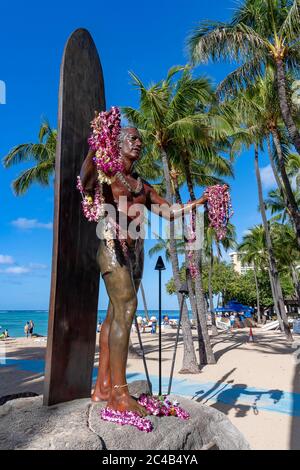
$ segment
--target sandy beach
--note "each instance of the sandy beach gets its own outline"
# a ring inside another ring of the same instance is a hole
[[[300,449],[300,366],[295,359],[295,345],[288,345],[280,332],[265,332],[260,329],[254,329],[255,343],[248,342],[248,329],[222,333],[212,339],[213,347],[217,361],[216,365],[202,367],[199,374],[179,374],[183,354],[182,341],[179,342],[172,390],[226,413],[232,422],[244,435],[253,449]],[[33,392],[41,394],[43,390],[43,377],[46,340],[18,338],[0,344],[1,361],[0,366],[1,379],[0,384],[0,397],[21,392]],[[143,333],[142,337],[147,359],[148,368],[155,388],[158,375],[158,335]],[[167,388],[175,337],[175,330],[165,330],[163,334],[163,363],[162,367],[164,392]],[[142,359],[129,357],[127,370],[129,381],[145,378]],[[138,348],[137,334],[132,333],[132,343]],[[95,368],[98,361],[98,347],[96,347]]]

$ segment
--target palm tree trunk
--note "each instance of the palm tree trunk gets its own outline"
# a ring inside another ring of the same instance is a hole
[[[294,285],[299,307],[300,307],[300,286],[299,277],[294,265],[292,263],[291,268],[291,272]]]
[[[268,134],[267,143],[268,153],[272,169],[277,185],[283,196],[285,204],[288,210],[288,202],[283,185],[281,180],[280,179],[276,166],[273,156],[271,146],[271,140],[269,135]]]
[[[205,298],[203,290],[201,274],[201,253],[199,250],[195,250],[195,262],[197,267],[199,267],[199,271],[195,279],[195,291],[199,321],[201,327],[205,349],[206,355],[205,364],[216,364],[216,362],[210,341],[208,330],[207,321],[207,307]]]
[[[201,372],[197,363],[192,334],[191,325],[189,320],[187,304],[185,300],[183,304],[182,321],[183,345],[184,346],[182,367],[181,368],[180,373],[198,373]],[[170,247],[169,249],[172,268],[179,307],[181,304],[182,296],[179,292],[181,285],[179,266],[176,244],[174,237],[174,221],[170,221]],[[172,205],[172,197],[171,182],[168,159],[167,152],[163,149],[161,149],[161,153],[164,173],[166,184],[166,200]]]
[[[274,284],[274,281],[271,274],[270,268],[268,268],[268,271],[270,283],[272,294],[274,305],[274,309],[278,320],[281,331],[284,331],[284,327],[283,325],[282,318],[281,318],[278,304],[274,299],[275,299],[279,296],[278,295],[276,292]]]
[[[279,101],[282,117],[291,139],[298,153],[300,154],[300,135],[297,128],[292,115],[288,98],[287,93],[285,64],[281,58],[276,58],[276,76],[278,92]]]
[[[187,182],[188,190],[190,195],[190,199],[193,201],[196,200],[196,196],[195,196],[193,183],[192,176],[190,170],[190,165],[188,156],[186,151],[184,151],[183,154],[183,159],[185,171],[186,178]]]
[[[206,348],[204,343],[204,339],[197,306],[197,301],[195,295],[195,291],[193,286],[193,282],[190,274],[188,254],[186,249],[185,251],[186,279],[189,293],[189,297],[192,310],[193,318],[196,320],[198,337],[199,364],[200,365],[207,364],[207,359]],[[182,204],[182,202],[177,179],[175,178],[173,182],[175,194],[177,204]],[[185,232],[185,225],[184,215],[182,216],[183,230]]]
[[[276,303],[278,307],[279,314],[282,320],[283,327],[283,331],[285,334],[287,339],[290,341],[292,340],[292,336],[288,325],[288,321],[285,309],[282,290],[273,250],[265,209],[263,197],[261,178],[259,169],[258,156],[258,149],[256,144],[255,146],[255,156],[254,160],[255,166],[255,170],[258,188],[258,193],[260,209],[263,224],[265,232],[269,263],[270,273],[273,282],[274,292],[274,304]]]
[[[140,284],[140,288],[142,296],[144,308],[145,317],[149,323],[150,318],[149,317],[147,305],[145,293],[142,281]]]
[[[171,204],[173,203],[172,190],[170,174],[170,170],[168,157],[166,152],[164,148],[161,148],[161,153],[163,168],[164,176],[166,184],[166,200]]]
[[[211,245],[210,252],[210,259],[208,277],[209,300],[210,311],[211,317],[211,321],[212,325],[211,326],[211,330],[213,335],[218,335],[218,332],[216,324],[216,319],[213,304],[212,280],[213,268],[213,248]]]
[[[201,330],[205,351],[204,364],[215,364],[216,362],[211,345],[208,331],[207,322],[207,308],[202,285],[201,268],[201,253],[199,250],[195,250],[195,263],[199,270],[196,276],[195,281],[195,292],[197,307],[199,330]],[[185,172],[191,201],[196,200],[190,168],[188,159],[185,154],[184,164]],[[196,209],[194,212],[196,217]]]
[[[272,135],[278,157],[279,162],[279,166],[284,187],[288,203],[288,207],[290,215],[294,223],[296,231],[296,235],[297,243],[300,249],[300,215],[298,206],[292,190],[290,182],[287,173],[286,173],[284,157],[282,151],[279,133],[277,127],[272,127],[271,130]]]
[[[254,275],[256,288],[257,302],[257,312],[258,322],[260,325],[261,321],[260,302],[260,298],[258,282],[257,273],[257,268],[254,262]]]

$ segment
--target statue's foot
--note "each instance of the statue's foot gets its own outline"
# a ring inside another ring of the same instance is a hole
[[[137,402],[137,400],[132,397],[127,393],[122,392],[122,394],[118,393],[119,392],[112,391],[111,396],[107,404],[109,408],[119,411],[129,411],[136,412],[139,416],[144,417],[148,415],[147,410]]]
[[[95,389],[93,390],[92,391],[91,395],[91,399],[93,402],[108,401],[109,399],[111,390],[109,389],[101,389],[96,385]]]

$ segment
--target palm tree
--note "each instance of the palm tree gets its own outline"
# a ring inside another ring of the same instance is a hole
[[[277,214],[281,216],[281,222],[284,223],[287,221],[288,216],[291,220],[291,216],[287,208],[281,191],[277,187],[277,189],[269,191],[268,196],[265,200],[265,206],[267,210],[270,210],[272,215]],[[299,206],[300,204],[300,191],[294,191],[294,196],[296,201]]]
[[[231,106],[232,110],[241,110],[245,117],[247,113],[256,115],[256,120],[252,120],[251,133],[256,134],[261,136],[261,142],[266,139],[270,161],[277,184],[280,190],[288,212],[294,224],[297,236],[297,241],[300,249],[300,215],[299,206],[295,197],[285,166],[289,159],[290,152],[286,141],[286,137],[281,127],[280,116],[279,110],[276,106],[276,89],[274,92],[274,82],[272,70],[269,67],[265,72],[265,76],[260,78],[253,84],[248,86],[247,91],[240,91],[236,97],[227,103],[227,108]],[[240,127],[240,132],[242,140],[246,138],[243,126]],[[274,145],[273,150],[271,144],[270,135],[272,136]],[[235,116],[237,128],[240,125]],[[281,177],[279,175],[277,168],[279,166]]]
[[[260,209],[264,227],[268,252],[269,264],[270,269],[271,285],[273,285],[274,297],[274,301],[279,313],[278,319],[281,324],[281,327],[285,334],[288,340],[291,341],[292,337],[291,333],[289,329],[287,317],[285,309],[284,300],[277,267],[272,243],[268,224],[266,214],[263,197],[261,178],[259,168],[259,159],[258,145],[255,143],[254,156],[255,171],[257,180]]]
[[[195,146],[202,148],[203,130],[206,126],[207,116],[202,113],[195,113],[195,106],[197,102],[204,105],[210,100],[211,90],[209,82],[203,78],[192,79],[189,68],[175,67],[168,72],[167,79],[153,85],[148,90],[136,75],[131,73],[135,85],[140,92],[140,109],[123,108],[123,112],[129,121],[141,130],[148,152],[152,154],[154,160],[160,159],[162,163],[166,188],[166,200],[172,205],[173,197],[172,180],[170,174],[172,162],[179,149],[193,142]],[[186,304],[183,313],[183,332],[186,336],[186,349],[184,356],[182,370],[197,372],[198,368],[192,345],[192,339]],[[170,237],[169,248],[173,272],[179,304],[181,303],[179,266],[174,237],[174,223],[170,222]],[[210,344],[205,317],[205,311],[202,304],[200,308],[201,314],[203,342],[209,362],[215,362]],[[175,86],[172,79],[180,70],[183,74]],[[198,289],[198,300],[204,294]]]
[[[268,224],[263,196],[261,177],[259,167],[259,147],[260,149],[266,136],[265,117],[261,112],[259,105],[257,108],[257,95],[253,94],[252,88],[249,92],[240,92],[237,98],[233,100],[237,123],[241,124],[240,134],[236,133],[235,142],[232,148],[238,148],[239,145],[254,146],[254,160],[255,172],[257,183],[259,204],[266,240],[266,244],[268,253],[269,271],[270,279],[275,307],[282,330],[290,341],[292,337],[289,328],[278,271]]]
[[[299,46],[300,42],[300,0],[245,0],[241,6],[234,13],[232,21],[228,23],[212,22],[201,22],[189,39],[189,46],[191,58],[194,63],[206,62],[210,57],[214,60],[231,59],[243,63],[225,79],[219,88],[220,92],[231,92],[248,85],[260,75],[267,65],[274,67],[280,108],[282,116],[290,137],[298,153],[300,154],[300,135],[294,119],[289,97],[290,91],[287,84],[287,70],[294,71],[299,66],[300,60]]]
[[[271,230],[274,248],[275,255],[278,260],[281,267],[290,273],[294,286],[297,299],[300,307],[300,284],[298,272],[297,268],[300,262],[300,255],[295,236],[293,229],[290,224],[283,224],[273,221],[271,226]]]
[[[4,157],[3,162],[4,167],[8,168],[15,164],[33,161],[36,162],[34,166],[24,171],[13,181],[12,186],[16,195],[24,195],[33,183],[38,183],[44,186],[49,186],[51,178],[54,174],[57,131],[52,129],[51,128],[48,122],[44,121],[41,125],[38,137],[38,143],[33,143],[21,144],[15,147]]]
[[[243,238],[242,242],[238,247],[238,251],[241,257],[241,261],[253,266],[254,276],[256,288],[257,302],[257,308],[258,322],[261,323],[260,298],[259,286],[258,281],[258,274],[260,270],[264,269],[267,264],[267,255],[265,233],[264,229],[262,225],[258,225],[249,230],[248,232]]]
[[[218,334],[215,315],[213,305],[213,297],[212,280],[214,264],[215,260],[214,253],[214,247],[215,245],[218,261],[222,256],[221,247],[226,251],[236,246],[236,234],[234,225],[230,223],[227,226],[227,232],[225,237],[220,241],[219,241],[213,228],[207,227],[208,223],[207,217],[205,217],[206,226],[205,235],[205,255],[208,260],[209,267],[208,272],[208,288],[209,302],[212,325],[212,332],[214,336]]]

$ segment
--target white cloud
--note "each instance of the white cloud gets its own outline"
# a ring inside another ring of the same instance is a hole
[[[250,234],[252,232],[248,229],[247,229],[242,232],[242,236],[246,236]]]
[[[11,222],[12,225],[20,229],[26,230],[29,229],[33,229],[40,228],[47,229],[51,230],[53,228],[53,224],[51,222],[47,223],[42,223],[35,219],[34,219],[19,218]]]
[[[9,265],[10,264],[14,264],[14,261],[12,257],[8,255],[4,255],[0,254],[0,264],[5,264]]]
[[[47,265],[38,263],[29,263],[29,268],[31,269],[38,270],[43,269],[41,270],[47,269]]]
[[[266,189],[270,189],[274,188],[275,185],[276,187],[276,182],[271,165],[269,164],[268,166],[261,168],[260,169],[262,184],[265,190]]]
[[[24,274],[30,272],[30,269],[29,269],[25,267],[17,266],[13,266],[15,267],[6,268],[5,270],[1,270],[0,272],[4,273],[20,275],[18,274]]]

